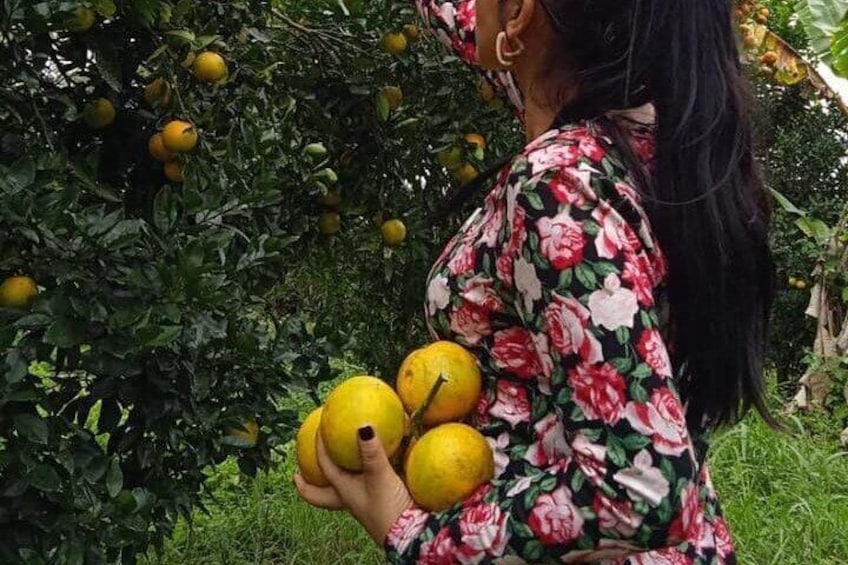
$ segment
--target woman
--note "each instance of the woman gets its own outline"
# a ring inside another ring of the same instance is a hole
[[[467,63],[488,69],[487,76],[511,98],[525,126],[528,144],[499,171],[494,189],[440,255],[428,280],[426,316],[432,336],[462,343],[477,356],[486,381],[474,422],[495,448],[496,477],[467,500],[444,512],[429,513],[415,507],[368,426],[359,432],[367,471],[354,476],[334,467],[319,444],[321,462],[333,486],[320,489],[295,479],[302,497],[320,507],[350,510],[395,563],[477,563],[600,562],[610,564],[717,564],[737,562],[706,463],[709,431],[734,422],[752,405],[773,425],[764,402],[762,368],[775,275],[766,239],[771,210],[751,152],[751,123],[731,18],[731,0],[417,0],[423,16]]]

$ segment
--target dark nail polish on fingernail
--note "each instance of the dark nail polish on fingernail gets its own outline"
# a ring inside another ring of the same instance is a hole
[[[364,426],[358,429],[358,433],[361,440],[366,441],[373,439],[374,435],[374,429],[370,426]]]

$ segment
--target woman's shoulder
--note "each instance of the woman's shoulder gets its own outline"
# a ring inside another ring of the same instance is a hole
[[[597,169],[601,173],[604,159],[608,156],[610,143],[598,125],[592,122],[585,121],[549,130],[527,144],[521,152],[513,158],[511,169],[524,175],[534,177],[552,169],[576,169],[581,168],[585,170]]]

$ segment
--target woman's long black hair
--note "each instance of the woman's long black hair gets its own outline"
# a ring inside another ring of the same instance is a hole
[[[669,263],[668,284],[676,381],[686,406],[690,429],[710,428],[738,421],[753,405],[770,425],[780,427],[768,411],[764,382],[764,359],[775,288],[775,270],[767,240],[772,206],[753,155],[752,102],[743,72],[732,17],[732,0],[539,0],[548,13],[560,44],[550,53],[551,76],[567,70],[573,94],[559,112],[554,127],[582,120],[598,120],[635,173],[643,204]],[[616,123],[603,117],[607,111],[638,106],[650,100],[657,110],[657,157],[651,175],[647,174]],[[452,210],[490,175],[485,175],[450,203]]]

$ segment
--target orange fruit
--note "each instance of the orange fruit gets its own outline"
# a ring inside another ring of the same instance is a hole
[[[474,356],[460,345],[447,341],[438,341],[423,348],[415,350],[406,357],[399,370],[396,381],[396,388],[405,408],[409,413],[413,413],[424,405],[430,391],[441,375],[445,380],[423,416],[423,422],[427,427],[446,422],[460,420],[473,411],[479,399],[482,385],[481,373]]]
[[[489,81],[484,78],[480,80],[478,89],[478,93],[480,97],[484,102],[488,102],[492,101],[495,97],[495,91],[493,87]]]
[[[319,199],[320,205],[330,208],[334,208],[340,205],[342,200],[341,196],[338,190],[331,189]]]
[[[25,276],[14,276],[6,279],[0,286],[0,307],[15,308],[25,308],[29,306],[37,295],[38,291],[37,285],[32,278]]]
[[[198,141],[198,135],[196,130],[190,122],[179,120],[172,120],[166,124],[162,131],[162,139],[165,149],[177,153],[182,153],[191,151],[196,145]]]
[[[91,9],[84,6],[79,6],[73,11],[73,15],[67,20],[66,27],[68,30],[74,33],[84,33],[93,27],[96,19],[96,13]]]
[[[173,99],[173,92],[169,83],[163,77],[158,77],[145,87],[143,95],[146,102],[152,107],[168,108],[171,104]]]
[[[401,401],[391,387],[378,378],[370,376],[355,376],[341,383],[328,396],[321,416],[320,431],[323,442],[331,459],[338,465],[351,471],[362,471],[362,464],[358,440],[358,429],[366,425],[370,425],[383,445],[387,456],[391,459],[400,446],[406,430],[406,415]]]
[[[420,30],[418,26],[414,24],[407,24],[403,26],[402,32],[405,37],[409,42],[413,42],[418,40],[420,36]]]
[[[397,219],[392,219],[382,223],[380,227],[385,244],[391,247],[399,246],[405,240],[407,233],[407,229],[401,220]]]
[[[258,443],[259,433],[259,425],[254,419],[244,423],[242,427],[238,428],[234,427],[227,428],[225,431],[225,436],[231,444],[241,447],[253,447]]]
[[[486,143],[485,139],[482,135],[475,133],[469,133],[464,136],[464,139],[468,142],[474,145],[481,149],[486,149]]]
[[[335,212],[324,212],[319,216],[318,223],[319,231],[325,235],[332,235],[340,231],[341,225],[341,218],[339,214]]]
[[[86,104],[83,113],[83,117],[88,126],[94,129],[102,129],[107,127],[114,122],[116,115],[116,111],[112,102],[102,97]]]
[[[300,472],[307,483],[317,486],[326,486],[330,484],[319,465],[317,457],[317,436],[320,424],[323,407],[317,407],[306,417],[296,435],[296,458]]]
[[[403,100],[403,92],[398,86],[387,86],[381,89],[381,94],[386,100],[390,110],[395,110],[400,106]]]
[[[802,279],[798,279],[795,284],[795,287],[798,289],[803,290],[807,288],[807,283],[806,281]]]
[[[454,171],[458,169],[463,165],[462,161],[463,153],[461,147],[453,146],[440,152],[438,156],[439,163],[445,167],[450,171]]]
[[[492,479],[494,475],[494,454],[489,444],[479,431],[465,424],[459,423],[448,423],[436,427],[423,434],[411,448],[405,462],[405,481],[412,497],[417,504],[428,511],[437,512],[445,510],[470,496],[479,486]]]
[[[463,185],[467,184],[472,181],[478,176],[478,172],[476,168],[469,163],[466,163],[461,166],[455,170],[453,172],[454,177]]]
[[[181,164],[177,160],[173,160],[165,163],[164,168],[164,173],[166,178],[170,181],[176,183],[180,183],[184,182],[184,178]]]
[[[173,160],[176,156],[175,154],[165,148],[162,133],[156,133],[148,140],[148,149],[151,155],[158,161],[165,162]]]
[[[209,51],[205,51],[197,55],[194,60],[192,66],[195,77],[201,82],[208,83],[216,83],[227,75],[227,65],[223,57],[217,53]]]
[[[403,53],[406,50],[408,43],[406,36],[402,33],[386,33],[381,40],[381,47],[387,52],[396,55]]]

